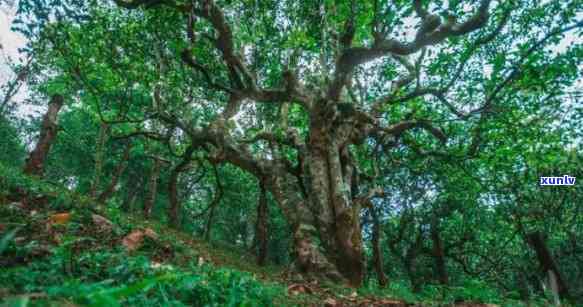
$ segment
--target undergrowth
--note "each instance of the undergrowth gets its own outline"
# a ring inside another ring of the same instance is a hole
[[[179,268],[169,265],[161,265],[142,255],[129,257],[122,251],[94,251],[81,254],[74,260],[75,272],[66,272],[67,258],[62,256],[62,248],[57,248],[49,258],[30,263],[25,267],[20,267],[4,270],[0,273],[0,277],[8,288],[3,290],[12,293],[42,293],[41,299],[35,301],[31,306],[42,306],[47,304],[60,305],[65,301],[88,306],[119,306],[123,305],[144,306],[242,306],[271,305],[275,297],[283,292],[278,286],[268,286],[256,280],[249,273],[219,268],[206,264],[199,266],[195,263]],[[27,297],[11,298],[9,303],[25,301]]]
[[[273,266],[258,267],[247,252],[194,238],[190,235],[167,227],[157,221],[149,221],[124,213],[115,206],[101,208],[92,206],[90,199],[58,186],[25,176],[0,164],[0,258],[0,302],[5,306],[284,306],[321,306],[326,298],[334,298],[346,305],[357,304],[353,297],[379,299],[392,298],[412,304],[427,306],[448,306],[460,301],[480,303],[493,303],[503,306],[526,306],[515,297],[501,294],[483,282],[471,280],[459,287],[427,286],[419,293],[413,293],[407,283],[394,279],[387,288],[379,288],[373,281],[356,290],[336,285],[317,285],[312,293],[288,294],[286,290],[289,282],[281,277],[282,268]],[[49,195],[49,208],[31,212],[8,202],[5,196],[16,187],[26,190],[29,194]],[[134,229],[150,228],[160,235],[158,241],[148,241],[136,252],[126,252],[120,240]],[[92,226],[91,216],[97,212],[111,220],[114,227],[107,232]],[[49,230],[47,223],[51,215],[63,211],[71,213],[72,219],[64,225],[52,225]],[[533,299],[529,306],[549,306],[550,296]]]
[[[109,236],[92,230],[80,223],[84,218],[75,218],[62,229],[52,229],[50,235],[43,235],[38,228],[23,220],[13,213],[3,209],[3,216],[11,215],[12,219],[24,223],[7,239],[1,251],[3,258],[13,261],[3,263],[0,272],[0,297],[7,306],[60,306],[67,304],[90,306],[256,306],[269,306],[285,292],[283,286],[261,282],[250,273],[232,269],[217,267],[208,262],[201,263],[201,258],[196,252],[174,242],[161,242],[146,244],[136,252],[128,253],[119,243],[119,237],[115,232]],[[160,256],[160,244],[172,251]],[[43,218],[39,217],[33,220],[38,226]],[[55,241],[58,236],[58,243],[48,246],[50,240]],[[125,229],[117,229],[124,234]]]

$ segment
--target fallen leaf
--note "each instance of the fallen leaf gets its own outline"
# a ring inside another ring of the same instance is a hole
[[[151,228],[147,228],[143,230],[134,230],[128,235],[122,239],[122,245],[129,251],[134,251],[138,249],[143,245],[144,237],[147,237],[153,240],[158,240],[158,236]]]
[[[334,299],[330,297],[325,300],[324,301],[324,306],[327,307],[339,307],[343,304]]]
[[[98,227],[99,231],[104,232],[111,232],[113,229],[114,224],[109,220],[102,216],[96,214],[92,214],[92,220],[94,224]]]
[[[309,287],[305,285],[299,284],[293,284],[288,287],[288,294],[293,295],[297,295],[302,293],[311,294],[313,293],[313,290]]]
[[[158,236],[151,228],[147,228],[145,229],[144,230],[144,234],[145,236],[150,238],[154,240],[158,240]]]
[[[144,234],[141,230],[135,230],[128,235],[122,239],[122,245],[129,251],[134,251],[138,249],[142,246]]]
[[[61,225],[65,224],[69,222],[71,218],[71,214],[69,213],[58,213],[60,214],[55,214],[50,217],[48,223],[52,225]]]
[[[324,306],[327,307],[334,307],[341,306],[341,304],[336,300],[332,298],[329,298],[324,301]]]

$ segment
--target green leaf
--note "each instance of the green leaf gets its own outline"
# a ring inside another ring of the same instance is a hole
[[[13,239],[16,234],[21,228],[22,227],[18,227],[10,231],[5,235],[4,235],[0,241],[0,255],[3,253],[8,246],[9,242]]]
[[[8,299],[8,300],[4,302],[5,303],[0,306],[4,307],[25,307],[29,305],[30,299],[28,296],[20,296],[22,297]]]

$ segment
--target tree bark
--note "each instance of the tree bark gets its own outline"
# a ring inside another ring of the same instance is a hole
[[[552,271],[555,275],[557,283],[560,296],[564,298],[568,298],[569,296],[568,286],[567,286],[557,265],[551,252],[547,246],[544,240],[542,233],[539,231],[535,231],[535,232],[527,234],[527,240],[530,246],[535,250],[537,257],[539,263],[544,274],[547,275],[549,271]]]
[[[292,227],[293,235],[293,269],[305,276],[341,282],[357,287],[361,285],[364,278],[365,267],[360,226],[361,201],[356,201],[357,195],[351,185],[355,171],[348,147],[342,144],[344,137],[334,132],[330,120],[326,119],[326,113],[316,111],[310,114],[314,117],[310,121],[310,131],[306,144],[298,145],[298,173],[294,174],[289,171],[289,165],[285,163],[283,158],[278,156],[272,161],[266,162],[270,172],[266,173],[243,164],[232,157],[236,165],[242,165],[260,178],[264,175],[266,188],[271,193]]]
[[[140,176],[140,179],[136,180],[137,181],[131,182],[129,179],[127,183],[129,191],[128,189],[126,192],[126,196],[123,202],[121,207],[123,211],[128,212],[133,212],[133,205],[137,196],[139,191],[143,189],[142,185],[143,181]]]
[[[116,190],[119,179],[127,167],[127,163],[129,159],[132,145],[128,143],[125,148],[122,158],[119,162],[112,176],[110,183],[106,189],[99,195],[97,199],[98,203],[103,203],[107,201],[113,194]]]
[[[215,214],[215,210],[222,197],[223,189],[222,185],[216,165],[213,167],[216,184],[216,192],[214,197],[209,207],[210,211],[208,216],[206,226],[205,224],[204,238],[206,241],[210,241],[212,228]]]
[[[175,228],[179,228],[180,222],[179,214],[181,207],[181,205],[178,194],[178,184],[180,173],[184,171],[187,167],[191,161],[194,150],[194,146],[189,146],[183,156],[183,159],[172,169],[169,180],[168,187],[169,202],[168,217],[170,226]]]
[[[151,213],[157,197],[157,190],[158,182],[162,161],[156,158],[151,171],[148,187],[148,192],[146,198],[144,202],[144,216],[147,220],[151,217]]]
[[[178,228],[180,219],[179,220],[180,202],[178,196],[178,182],[180,171],[178,171],[176,167],[171,172],[168,185],[169,203],[168,215],[169,225],[174,228]]]
[[[423,237],[423,233],[421,229],[420,229],[415,241],[407,250],[406,254],[404,258],[404,264],[406,271],[411,283],[413,292],[418,293],[421,289],[421,283],[420,279],[418,275],[417,266],[417,258],[422,247]]]
[[[376,210],[376,209],[371,207],[370,211],[373,222],[372,237],[371,242],[372,240],[373,258],[374,266],[377,277],[378,282],[380,287],[383,288],[387,286],[388,280],[384,272],[383,267],[383,256],[382,251],[380,247],[381,233],[380,228],[380,224]]]
[[[446,264],[443,242],[442,242],[439,230],[439,223],[436,216],[431,226],[432,251],[432,255],[434,260],[436,273],[440,284],[445,285],[449,284],[448,274]]]
[[[53,95],[49,103],[47,111],[43,117],[39,140],[38,141],[35,147],[30,153],[25,163],[23,172],[28,175],[32,175],[42,177],[44,172],[45,162],[51,147],[57,135],[58,130],[57,119],[58,114],[62,107],[64,102],[63,96],[59,95]]]
[[[265,187],[261,183],[259,199],[257,209],[257,217],[255,233],[256,237],[256,242],[258,246],[257,259],[258,265],[263,266],[266,262],[268,250],[268,217],[269,213]]]
[[[103,165],[103,159],[105,148],[105,143],[107,140],[107,138],[109,127],[106,123],[101,123],[98,138],[96,144],[95,160],[94,177],[92,185],[89,193],[92,198],[96,198],[99,188],[101,184],[101,177]]]
[[[324,258],[336,268],[327,272],[334,277],[339,271],[343,278],[351,285],[357,287],[361,285],[364,278],[365,266],[362,248],[362,241],[360,223],[360,202],[353,201],[356,197],[351,185],[355,170],[353,166],[348,148],[340,143],[345,137],[334,131],[331,121],[327,117],[325,109],[316,109],[312,114],[310,125],[310,134],[308,138],[306,161],[307,167],[307,176],[310,180],[305,180],[308,192],[307,198],[308,206],[308,212],[312,214],[311,220],[316,229],[317,240],[309,240],[301,233],[297,248],[302,249],[309,242],[312,252],[318,251],[320,244],[324,249]]]

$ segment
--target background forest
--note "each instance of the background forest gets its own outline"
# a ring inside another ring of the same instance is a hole
[[[294,305],[333,306],[485,306],[491,304],[510,306],[583,305],[583,82],[583,2],[574,0],[451,1],[433,0],[392,1],[376,0],[114,0],[22,0],[3,3],[17,10],[11,29],[27,38],[19,59],[3,57],[9,71],[0,88],[0,301],[10,306],[135,306],[271,306]],[[540,176],[575,176],[575,185],[541,186]]]

